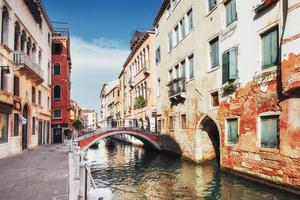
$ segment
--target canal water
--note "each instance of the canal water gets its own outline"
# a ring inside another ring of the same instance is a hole
[[[100,142],[98,150],[89,149],[88,154],[89,159],[93,161],[91,171],[96,183],[100,187],[105,187],[109,186],[113,191],[114,199],[119,200],[194,200],[198,199],[211,200],[279,200],[300,199],[299,197],[260,185],[226,173],[220,172],[213,162],[202,165],[194,165],[193,163],[161,153],[154,152],[150,149],[145,149],[128,145],[121,143],[117,143],[115,147],[109,148],[105,146],[104,142]]]

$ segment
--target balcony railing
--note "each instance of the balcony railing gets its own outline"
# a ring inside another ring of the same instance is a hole
[[[150,69],[148,67],[144,67],[143,69],[143,73],[146,75],[150,74]]]
[[[181,77],[179,78],[173,79],[173,80],[169,82],[168,87],[169,85],[169,98],[175,98],[175,99],[179,97],[184,98],[185,98],[186,92],[186,79],[185,77]]]
[[[43,71],[38,64],[35,63],[25,52],[19,51],[15,51],[13,54],[13,60],[16,65],[18,70],[24,70],[25,72],[39,83],[41,83],[44,81],[43,76]]]

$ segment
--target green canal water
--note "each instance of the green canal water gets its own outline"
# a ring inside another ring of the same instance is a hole
[[[145,149],[132,146],[121,143],[117,143],[115,147],[111,148],[107,148],[103,142],[100,142],[99,149],[94,150],[90,149],[88,153],[89,159],[93,161],[91,171],[96,183],[100,187],[105,187],[109,186],[113,191],[114,199],[119,200],[194,200],[198,199],[211,200],[284,200],[295,199],[299,200],[300,198],[273,188],[266,187],[244,179],[221,172],[214,163],[210,163],[202,165],[194,165],[193,163],[164,154],[155,152],[150,149]]]

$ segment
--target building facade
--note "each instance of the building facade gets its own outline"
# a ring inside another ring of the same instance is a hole
[[[131,52],[128,57],[123,66],[123,69],[119,76],[121,88],[120,86],[122,100],[121,113],[121,119],[125,119],[125,123],[132,123],[137,126],[154,131],[156,130],[156,102],[157,98],[156,81],[155,54],[155,50],[154,46],[155,42],[155,32],[151,30],[145,32],[135,31],[132,36],[130,44]]]
[[[282,1],[276,0],[254,1],[231,0],[221,1],[202,1],[188,0],[182,1],[164,0],[154,22],[156,29],[156,52],[158,96],[157,119],[158,129],[162,134],[163,149],[180,154],[187,158],[197,162],[209,160],[216,158],[222,167],[276,182],[300,187],[299,158],[299,87],[299,28],[295,26],[300,4],[299,0]]]
[[[72,126],[70,118],[70,107],[71,109],[70,100],[71,96],[70,92],[71,86],[71,66],[70,45],[70,41],[69,32],[67,28],[63,29],[61,28],[58,30],[55,29],[52,39],[52,100],[51,98],[52,116],[51,124],[52,130],[52,139],[53,143],[60,143],[64,141],[64,137],[70,134]]]
[[[120,99],[121,101],[120,92],[120,81],[121,80],[117,79],[115,80],[104,84],[101,90],[100,97],[100,117],[99,121],[100,123],[99,125],[103,128],[110,126],[110,122],[115,121],[117,124],[117,120],[121,120],[121,106]]]
[[[41,1],[23,0],[10,0],[6,1],[0,1],[1,11],[1,19],[0,17],[1,29],[0,61],[1,69],[0,112],[0,157],[5,157],[29,148],[42,144],[50,143],[50,132],[51,110],[50,100],[51,96],[51,69],[50,65],[51,61],[51,37],[53,29],[49,19]]]
[[[93,131],[97,129],[98,127],[98,115],[96,111],[95,110],[87,109],[83,109],[82,112],[83,122],[83,126],[85,131]]]

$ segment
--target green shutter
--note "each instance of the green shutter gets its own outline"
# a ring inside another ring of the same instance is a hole
[[[262,53],[263,53],[262,58],[262,68],[264,69],[268,68],[271,64],[271,39],[270,34],[265,35],[262,39],[262,43],[263,47],[262,45],[263,50]]]
[[[238,142],[238,120],[236,119],[229,119],[228,121],[227,119],[227,124],[228,128],[227,133],[228,131],[227,142],[230,144],[237,144]]]
[[[229,52],[229,61],[230,59],[229,63],[230,67],[229,65],[229,80],[236,80],[238,77],[238,71],[237,54],[237,48],[232,48]]]
[[[232,0],[231,5],[232,9],[231,7],[232,18],[232,22],[236,20],[237,16],[236,9],[236,0]]]
[[[223,84],[227,82],[229,78],[229,53],[227,52],[225,53],[223,53],[222,58],[222,82]]]
[[[261,120],[261,147],[270,148],[276,148],[278,144],[278,117],[276,116],[269,116],[267,117],[262,117]]]
[[[271,64],[277,64],[278,58],[278,34],[277,29],[275,30],[274,31],[270,33],[271,39]]]

